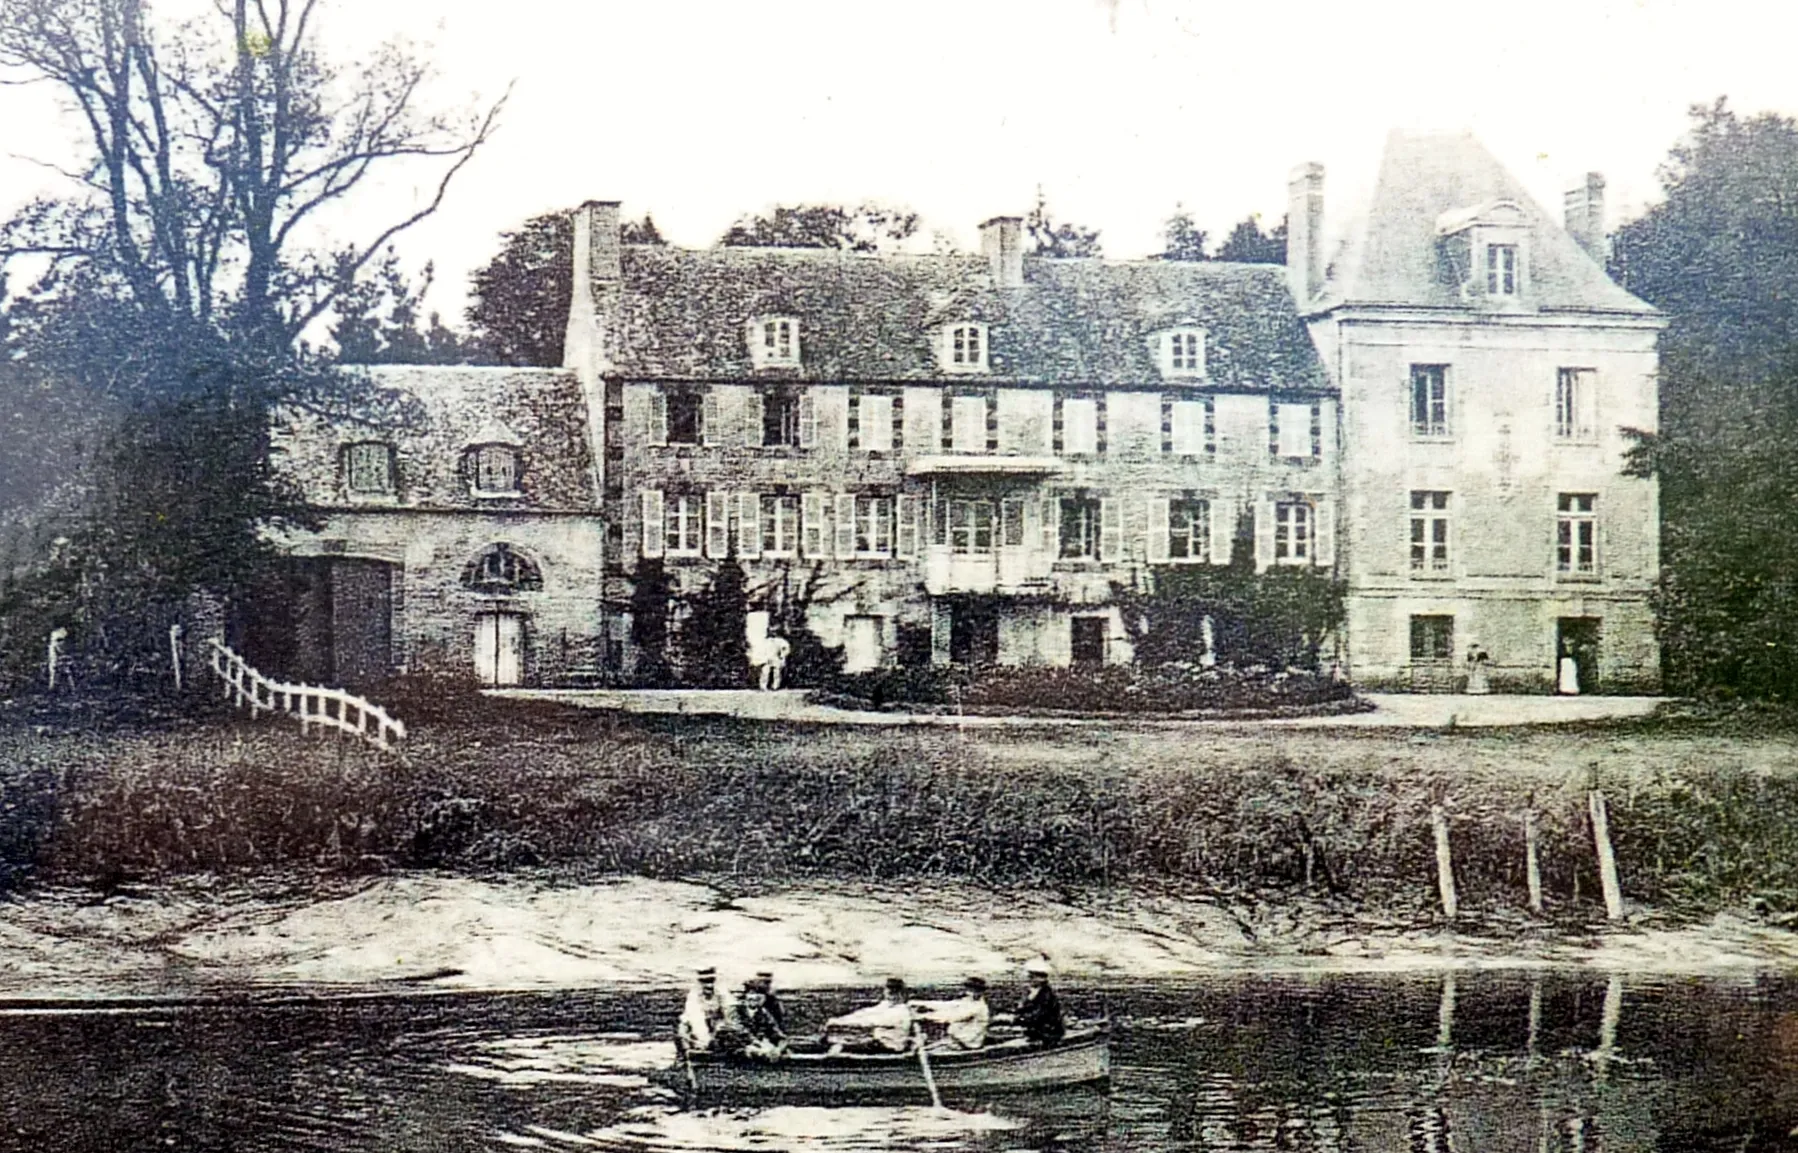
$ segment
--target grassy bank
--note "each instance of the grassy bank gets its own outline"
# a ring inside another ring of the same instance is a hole
[[[1367,907],[1424,909],[1435,898],[1430,805],[1449,811],[1463,906],[1476,913],[1524,906],[1523,813],[1537,813],[1551,914],[1588,918],[1599,894],[1584,800],[1594,774],[1610,797],[1613,834],[1627,895],[1669,911],[1695,914],[1752,903],[1779,912],[1798,906],[1798,737],[1736,725],[1656,723],[1584,730],[1352,734],[1262,730],[869,731],[724,722],[633,720],[476,700],[422,708],[404,757],[385,757],[336,739],[304,738],[276,724],[220,721],[95,731],[1,725],[0,866],[11,883],[83,880],[104,885],[162,874],[308,866],[352,875],[423,866],[475,871],[544,864],[582,874],[966,878],[996,884],[1187,883],[1237,891],[1334,894]]]

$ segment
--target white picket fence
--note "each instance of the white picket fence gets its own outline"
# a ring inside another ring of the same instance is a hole
[[[404,723],[389,716],[385,709],[345,690],[336,688],[285,683],[270,679],[248,664],[242,657],[220,641],[211,640],[211,667],[223,682],[225,695],[238,707],[248,707],[252,718],[264,712],[285,714],[298,719],[303,733],[315,726],[333,728],[367,741],[387,751],[407,735]]]

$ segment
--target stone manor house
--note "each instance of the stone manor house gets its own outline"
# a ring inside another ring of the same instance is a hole
[[[1550,688],[1561,657],[1574,657],[1582,688],[1652,688],[1659,674],[1648,594],[1659,570],[1655,483],[1621,476],[1626,428],[1655,428],[1658,314],[1605,275],[1602,178],[1587,177],[1556,222],[1471,137],[1393,135],[1369,207],[1326,246],[1322,169],[1303,165],[1291,175],[1288,266],[1035,258],[1015,217],[987,221],[979,255],[877,255],[801,249],[684,249],[621,244],[618,204],[592,201],[578,211],[565,369],[375,368],[373,380],[399,402],[351,419],[294,415],[278,435],[279,459],[324,519],[318,530],[288,533],[292,583],[245,640],[264,662],[305,679],[357,684],[401,669],[465,675],[490,684],[573,683],[631,669],[630,579],[645,559],[660,562],[677,590],[698,589],[728,554],[744,564],[753,595],[811,584],[807,624],[855,670],[902,662],[1097,663],[1132,657],[1114,596],[1169,566],[1229,564],[1235,548],[1252,547],[1255,567],[1314,566],[1347,582],[1347,623],[1331,650],[1342,671],[1362,684],[1452,689],[1470,648],[1483,650],[1498,686]]]

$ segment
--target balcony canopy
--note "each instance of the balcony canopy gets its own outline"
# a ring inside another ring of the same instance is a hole
[[[1063,463],[1053,456],[1034,456],[967,454],[923,456],[907,466],[907,474],[913,476],[968,475],[1012,475],[1041,476],[1062,472]]]

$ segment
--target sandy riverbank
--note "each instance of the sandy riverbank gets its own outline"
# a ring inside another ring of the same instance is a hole
[[[1023,958],[1043,950],[1069,981],[1161,978],[1280,970],[1361,972],[1540,965],[1654,972],[1753,972],[1798,967],[1798,934],[1728,914],[1688,927],[1639,923],[1590,931],[1518,922],[1448,931],[1433,926],[1333,915],[1328,908],[1247,903],[1114,891],[1064,897],[998,892],[956,883],[903,888],[817,882],[734,896],[715,884],[630,879],[575,885],[528,877],[491,881],[422,873],[391,876],[328,896],[296,883],[225,884],[197,880],[101,901],[86,892],[52,890],[0,904],[0,999],[209,996],[244,988],[303,987],[333,991],[415,988],[481,990],[677,984],[699,963],[717,963],[729,977],[771,965],[788,987],[865,985],[896,971],[918,984],[947,983],[968,972],[1008,976]]]

